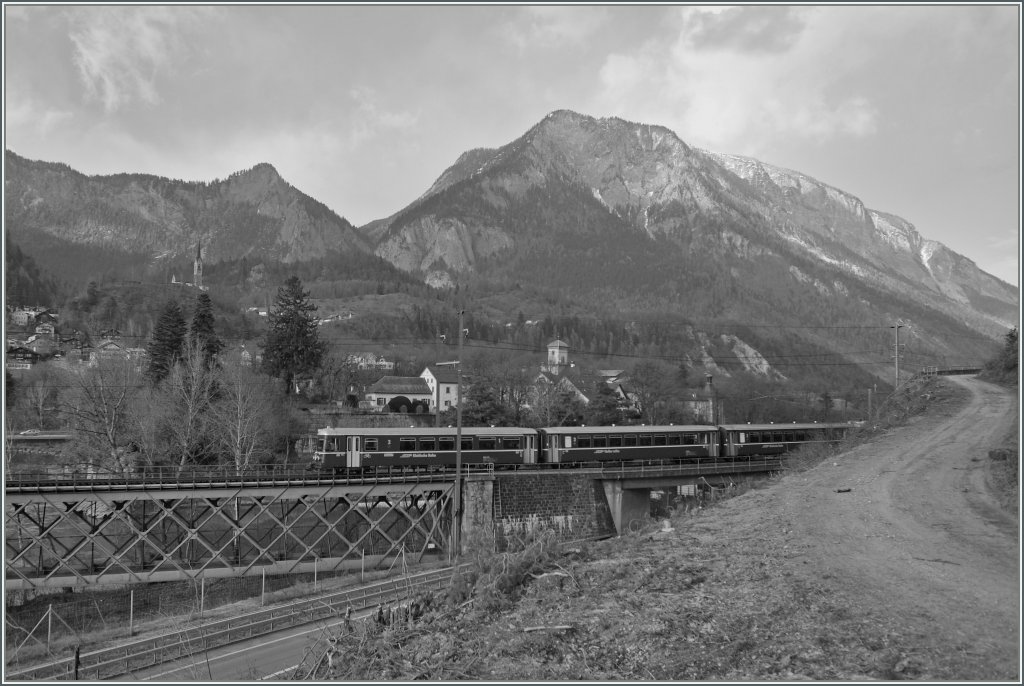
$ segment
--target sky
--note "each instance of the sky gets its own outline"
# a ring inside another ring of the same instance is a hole
[[[913,224],[924,238],[940,241],[1006,282],[1020,284],[1020,5],[564,5],[51,5],[4,3],[4,148],[30,159],[65,163],[84,174],[141,173],[208,182],[267,161],[290,183],[356,225],[391,215],[417,198],[467,149],[506,145],[556,109],[665,126],[693,147],[751,157],[807,175],[857,196],[867,207],[898,215]]]

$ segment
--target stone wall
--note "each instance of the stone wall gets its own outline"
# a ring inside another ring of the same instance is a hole
[[[494,477],[492,496],[492,520],[496,550],[505,550],[511,542],[524,539],[541,530],[554,530],[559,540],[573,540],[616,533],[610,510],[600,481],[587,476],[548,472],[543,474],[499,474]]]

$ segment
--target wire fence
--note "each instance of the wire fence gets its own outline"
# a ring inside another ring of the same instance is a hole
[[[334,571],[330,572],[201,579],[127,586],[110,589],[66,589],[62,592],[8,591],[5,598],[5,660],[7,664],[18,663],[20,653],[32,657],[65,649],[65,643],[79,644],[102,637],[114,639],[132,635],[155,621],[166,630],[168,621],[181,622],[192,621],[227,605],[247,600],[259,605],[285,599],[292,590],[296,595],[327,587],[333,588],[358,583],[363,576],[362,572]],[[408,570],[403,561],[401,567],[372,573],[375,578]]]

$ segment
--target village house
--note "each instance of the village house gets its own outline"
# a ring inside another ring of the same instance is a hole
[[[8,348],[6,354],[5,367],[9,370],[27,370],[40,360],[40,355],[28,347],[22,346],[14,346]]]
[[[42,323],[37,323],[34,329],[37,336],[44,336],[54,340],[56,337],[56,330],[54,324],[49,322]]]
[[[385,376],[375,382],[367,388],[365,404],[360,402],[361,407],[377,412],[385,412],[422,413],[428,411],[431,406],[432,392],[425,379],[419,376],[415,377]]]
[[[426,367],[420,375],[426,382],[431,392],[431,412],[443,412],[458,406],[458,371],[451,365],[439,364]],[[463,394],[467,389],[463,387]]]
[[[372,352],[349,354],[346,359],[346,363],[354,366],[359,370],[393,371],[395,367],[395,363],[383,357]]]

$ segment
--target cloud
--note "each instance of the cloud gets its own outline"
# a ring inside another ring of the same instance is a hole
[[[682,11],[687,20],[680,37],[695,49],[727,48],[745,52],[784,52],[804,28],[805,21],[796,7],[763,6],[741,7],[716,6],[687,8]]]
[[[185,34],[191,29],[201,26],[202,20],[210,15],[209,8],[173,7],[123,7],[95,7],[71,10],[68,15],[71,26],[69,36],[74,48],[74,60],[88,97],[100,101],[108,113],[138,101],[149,106],[160,102],[158,82],[161,76],[172,75],[191,49]]]
[[[851,26],[851,16],[804,7],[682,7],[675,17],[677,25],[670,40],[651,40],[634,51],[609,55],[599,73],[602,89],[596,109],[629,117],[634,106],[673,128],[686,140],[717,149],[755,151],[760,145],[779,135],[822,141],[837,136],[863,137],[872,134],[879,127],[880,109],[865,92],[858,92],[855,76],[865,60],[864,48],[857,45],[858,27]],[[861,29],[879,19],[863,13],[857,16]]]
[[[359,145],[383,133],[409,130],[416,126],[419,120],[419,115],[408,111],[390,111],[380,107],[378,94],[371,88],[364,86],[356,86],[350,90],[350,97],[355,103],[355,107],[351,113],[350,132],[350,140],[353,145]]]
[[[74,115],[70,111],[42,106],[36,101],[18,92],[9,91],[6,98],[5,121],[9,133],[17,131],[30,131],[37,136],[44,136],[53,131],[55,127],[70,120]]]
[[[517,47],[521,50],[532,47],[551,47],[579,45],[607,22],[609,15],[605,9],[594,7],[550,6],[532,6],[522,8],[520,13],[506,28],[504,35]]]

